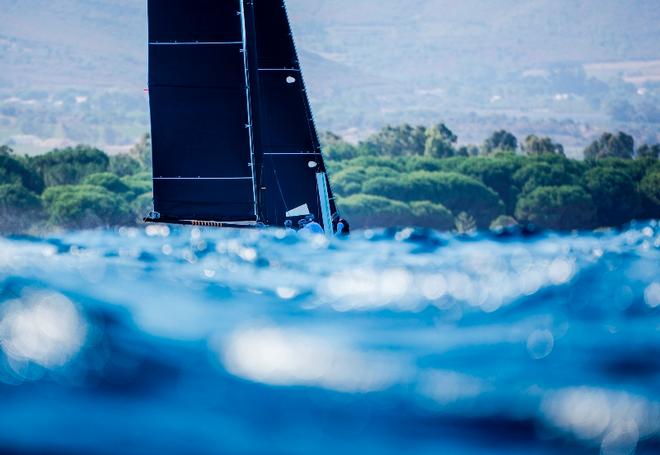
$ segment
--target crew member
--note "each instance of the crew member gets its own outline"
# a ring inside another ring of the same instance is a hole
[[[313,214],[306,215],[305,223],[303,229],[307,232],[315,234],[324,234],[324,229],[320,224],[316,222]]]
[[[350,234],[350,226],[347,220],[343,219],[344,218],[339,218],[337,222],[335,237],[348,237]]]

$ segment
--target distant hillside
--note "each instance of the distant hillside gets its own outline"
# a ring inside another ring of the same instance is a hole
[[[118,87],[125,88],[144,85],[146,45],[146,19],[145,2],[141,0],[0,0],[2,24],[0,31],[1,55],[5,86],[21,88],[59,88]]]
[[[399,74],[420,74],[426,76],[435,71],[450,71],[454,68],[466,69],[467,64],[485,68],[501,68],[506,64],[518,69],[564,62],[587,62],[638,59],[655,59],[659,58],[660,4],[655,0],[637,0],[633,2],[622,0],[461,0],[365,0],[358,2],[350,0],[290,0],[291,9],[297,11],[298,25],[310,47],[341,54],[341,59],[353,63],[361,61],[377,70],[397,67]]]
[[[402,79],[411,75],[420,80],[461,76],[452,72],[459,70],[474,73],[490,69],[523,69],[569,62],[582,64],[607,61],[660,59],[660,3],[653,0],[585,0],[578,2],[569,0],[393,0],[289,0],[289,9],[300,47],[381,77]],[[145,0],[1,0],[2,35],[2,62],[4,85],[19,86],[36,83],[39,87],[87,85],[123,86],[144,81],[144,62],[146,50],[146,15]]]
[[[486,123],[497,123],[497,118],[574,119],[588,131],[617,126],[609,107],[615,100],[639,96],[638,105],[658,94],[660,65],[647,61],[660,61],[660,3],[656,0],[460,0],[288,0],[289,9],[320,127],[350,133],[356,127],[363,134],[388,122],[429,122],[454,119],[457,131],[466,130],[461,140],[478,140],[485,132],[469,125],[485,123],[465,120],[475,115],[489,119]],[[103,145],[124,147],[147,127],[146,102],[142,90],[146,84],[146,17],[145,0],[0,0],[0,142],[12,141],[27,150],[43,148],[61,141],[85,140]],[[639,137],[652,136],[657,127],[647,125],[649,118],[632,116],[625,125]],[[640,95],[625,86],[624,79],[645,90]],[[595,75],[610,84],[603,88],[588,79]]]

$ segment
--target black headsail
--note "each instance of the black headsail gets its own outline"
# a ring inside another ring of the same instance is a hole
[[[149,0],[149,76],[154,172],[154,208],[162,222],[210,221],[222,223],[243,222],[282,225],[286,219],[303,215],[308,211],[321,220],[321,211],[315,173],[325,171],[319,143],[306,94],[283,0]],[[331,212],[337,212],[331,199]]]
[[[245,0],[248,41],[249,72],[252,83],[252,97],[258,150],[257,162],[259,189],[260,215],[268,225],[282,225],[287,218],[295,218],[309,211],[322,223],[316,173],[326,171],[293,37],[284,0]],[[336,214],[336,207],[328,184],[332,214]]]

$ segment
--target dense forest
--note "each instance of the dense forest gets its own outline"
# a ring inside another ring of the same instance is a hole
[[[352,145],[329,133],[324,138],[326,155],[331,164],[333,188],[340,197],[341,207],[347,217],[359,226],[412,225],[446,230],[450,229],[463,230],[492,228],[496,229],[517,225],[540,228],[566,230],[619,226],[635,219],[654,219],[660,217],[660,145],[642,145],[636,149],[632,137],[624,133],[605,133],[584,150],[584,160],[567,159],[561,145],[546,137],[529,136],[521,143],[508,131],[496,131],[479,146],[457,146],[458,138],[446,125],[440,124],[429,128],[406,125],[385,128],[359,145]]]
[[[405,125],[386,127],[359,144],[352,144],[331,133],[322,135],[333,186],[343,214],[357,227],[416,226],[445,230],[502,229],[519,225],[547,229],[567,230],[619,226],[634,219],[660,219],[660,145],[642,145],[636,148],[632,137],[624,133],[605,133],[584,150],[584,160],[567,159],[561,145],[546,137],[529,136],[521,143],[508,131],[496,131],[479,146],[458,146],[458,138],[445,124],[429,127]],[[0,147],[0,233],[37,232],[55,228],[76,229],[137,224],[151,208],[151,150],[149,137],[145,136],[128,154],[110,155],[89,146],[59,149],[35,157],[18,156],[7,146]]]

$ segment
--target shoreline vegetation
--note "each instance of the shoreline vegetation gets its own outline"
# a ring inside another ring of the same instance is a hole
[[[567,159],[561,145],[546,137],[530,136],[520,143],[516,137],[504,130],[495,132],[479,146],[459,146],[457,137],[444,123],[428,127],[405,125],[387,126],[363,142],[352,144],[332,133],[323,133],[324,154],[342,213],[357,228],[409,226],[466,232],[476,229],[502,229],[519,226],[558,230],[581,230],[620,226],[632,220],[660,219],[660,144],[645,144],[636,148],[632,137],[624,133],[605,133],[584,150],[584,160]],[[136,225],[151,208],[151,149],[149,136],[145,135],[129,154],[109,155],[98,149],[84,145],[51,151],[34,157],[16,155],[9,146],[0,146],[0,234],[34,234],[56,229],[76,229]]]

